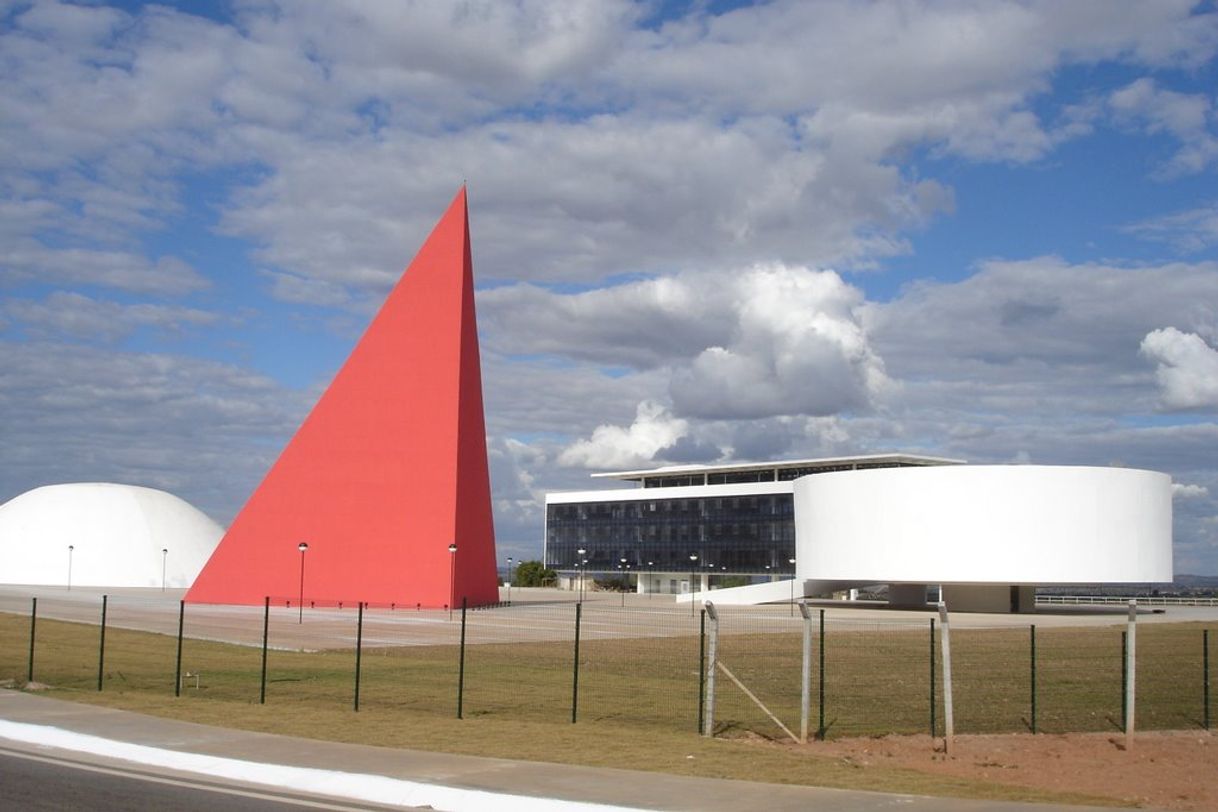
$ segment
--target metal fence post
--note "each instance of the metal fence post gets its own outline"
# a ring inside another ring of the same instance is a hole
[[[1126,711],[1125,716],[1125,743],[1127,751],[1132,747],[1135,724],[1136,666],[1136,620],[1137,604],[1136,599],[1131,599],[1128,604],[1128,643],[1126,649],[1125,667],[1128,675],[1126,682],[1126,693],[1124,699]]]
[[[103,595],[101,615],[99,646],[99,657],[97,687],[99,693],[103,688],[105,637],[108,596]]]
[[[936,678],[935,655],[935,628],[936,620],[932,617],[930,621],[929,650],[929,678],[930,734],[933,740],[936,734],[937,721],[936,716],[936,703],[935,698]]]
[[[1209,667],[1209,640],[1208,629],[1204,629],[1202,638],[1203,670],[1202,668],[1203,686],[1203,725],[1206,730],[1210,730],[1210,690]]]
[[[267,657],[269,628],[269,615],[270,599],[268,595],[264,602],[264,622],[262,648],[260,691],[260,704],[265,704],[266,694]]]
[[[705,609],[711,621],[708,658],[705,666],[706,680],[706,708],[703,723],[703,735],[709,737],[713,735],[714,723],[715,688],[715,673],[719,625],[716,608],[711,601],[705,601]]]
[[[699,642],[699,659],[697,671],[699,676],[698,717],[698,732],[701,733],[703,728],[705,707],[705,632],[706,610],[702,609],[700,613]]]
[[[950,628],[946,604],[941,600],[938,604],[939,617],[941,626],[941,638],[942,658],[945,736],[944,741],[945,753],[950,753],[954,748],[954,728],[953,695],[950,642]]]
[[[184,625],[184,611],[185,601],[180,599],[176,658],[175,677],[175,697],[179,697],[181,688],[181,667]]]
[[[1128,675],[1127,660],[1128,638],[1128,632],[1124,629],[1121,633],[1121,724],[1122,731],[1126,728],[1127,707],[1125,702],[1125,698],[1127,693]]]
[[[29,657],[28,666],[27,682],[33,682],[34,672],[35,636],[37,609],[37,598],[33,596],[31,608],[30,631]]]
[[[800,742],[806,745],[808,737],[810,702],[812,619],[809,608],[806,603],[800,602],[799,608],[803,622],[802,653],[801,686],[801,711]]]
[[[825,609],[820,609],[819,614],[819,683],[817,740],[824,740],[826,736],[825,715]]]
[[[579,661],[580,633],[582,613],[582,602],[576,603],[575,619],[574,642],[573,675],[572,704],[571,713],[571,723],[575,724],[577,720],[579,676]]]
[[[1037,733],[1037,672],[1036,649],[1036,624],[1030,624],[1030,727],[1032,735]]]
[[[361,666],[363,614],[365,604],[361,601],[358,605],[357,626],[357,640],[355,666],[354,699],[353,703],[355,712],[359,711]]]
[[[462,604],[461,621],[460,644],[458,686],[457,719],[463,719],[463,698],[466,632],[467,614],[467,601],[463,596]]]

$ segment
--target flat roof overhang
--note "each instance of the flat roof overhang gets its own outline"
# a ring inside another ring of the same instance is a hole
[[[595,473],[590,477],[637,481],[652,476],[741,472],[776,469],[805,468],[832,468],[836,466],[865,464],[870,465],[883,465],[887,464],[909,466],[955,465],[966,464],[966,460],[934,456],[899,453],[880,454],[746,463],[734,463],[710,465],[699,464],[666,466],[656,468],[614,472]]]

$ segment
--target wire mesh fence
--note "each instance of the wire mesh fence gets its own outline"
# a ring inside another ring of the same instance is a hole
[[[825,711],[825,736],[847,736],[929,732],[931,715],[931,680],[930,669],[931,643],[929,623],[873,622],[828,623],[824,639],[826,668]],[[937,673],[941,672],[935,650]]]
[[[1027,732],[1032,730],[1030,628],[952,629],[951,643],[955,729],[960,733]],[[937,701],[942,702],[941,686]]]
[[[1120,627],[1080,629],[1037,629],[1037,671],[1038,731],[1048,733],[1118,731],[1123,729],[1123,661]]]
[[[1178,626],[1145,626],[1137,631],[1138,667],[1136,673],[1137,707],[1137,725],[1145,729],[1185,729],[1209,726],[1207,664],[1206,650],[1214,635],[1193,624]]]
[[[714,735],[752,735],[775,739],[943,732],[944,695],[941,632],[932,619],[840,619],[813,607],[805,618],[782,607],[718,607],[714,621],[668,604],[595,602],[536,602],[464,612],[392,606],[333,605],[195,606],[120,594],[93,602],[57,596],[33,598],[23,613],[0,606],[0,680],[41,682],[63,692],[102,691],[176,697],[181,701],[271,705],[302,714],[319,707],[470,718],[484,717],[558,724],[609,724],[699,732],[707,712],[713,712]],[[953,701],[956,733],[1117,731],[1124,728],[1124,688],[1133,676],[1137,729],[1186,729],[1210,726],[1208,647],[1214,623],[1139,623],[1134,673],[1125,671],[1125,631],[1121,626],[956,628],[952,632]],[[707,651],[712,635],[715,659]]]

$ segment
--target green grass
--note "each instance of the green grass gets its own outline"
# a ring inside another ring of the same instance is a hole
[[[698,637],[584,640],[580,648],[579,723],[571,725],[573,647],[570,642],[473,644],[466,648],[464,720],[456,720],[458,649],[453,645],[382,647],[363,652],[360,713],[353,712],[354,654],[352,650],[269,651],[266,705],[259,703],[261,652],[257,648],[185,639],[182,668],[202,673],[199,690],[190,685],[174,698],[175,637],[108,628],[103,692],[97,692],[98,627],[91,625],[39,619],[33,679],[51,686],[53,696],[203,723],[364,744],[767,781],[973,797],[1096,803],[1099,799],[1040,792],[891,768],[859,768],[841,760],[816,756],[815,748],[781,745],[786,736],[743,693],[719,674],[714,741],[696,736],[698,705]],[[930,717],[929,631],[905,628],[840,630],[828,628],[825,643],[825,718],[828,736],[928,733]],[[1038,730],[1048,732],[1115,730],[1120,728],[1121,645],[1119,628],[1038,630]],[[954,704],[958,732],[1026,732],[1030,723],[1030,668],[1027,630],[953,630]],[[1138,728],[1196,728],[1201,722],[1201,625],[1165,624],[1139,627]],[[800,634],[731,634],[726,627],[718,657],[794,732],[799,733]],[[29,617],[0,613],[0,679],[25,680],[29,647]],[[811,728],[818,722],[818,640],[813,645]],[[942,732],[941,663],[936,663],[938,732]]]

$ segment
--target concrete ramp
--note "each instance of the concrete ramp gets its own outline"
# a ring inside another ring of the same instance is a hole
[[[845,584],[840,582],[805,579],[797,579],[792,594],[792,583],[790,579],[769,582],[729,588],[681,594],[676,596],[677,604],[693,600],[700,603],[709,600],[718,605],[754,605],[770,603],[785,603],[790,601],[793,593],[796,599],[823,594],[857,585],[853,583]]]

